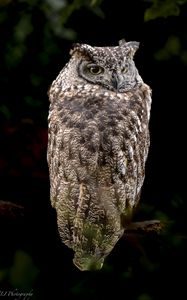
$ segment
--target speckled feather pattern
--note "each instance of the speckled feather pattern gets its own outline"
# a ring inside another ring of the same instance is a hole
[[[116,91],[108,90],[101,85],[88,83],[77,79],[73,80],[73,74],[67,69],[71,67],[67,65],[52,84],[49,94],[51,103],[49,114],[48,165],[49,163],[51,191],[51,202],[57,213],[57,219],[60,237],[64,243],[75,251],[74,263],[82,270],[87,270],[94,263],[100,268],[105,258],[111,251],[124,232],[125,225],[130,218],[139,200],[141,188],[144,180],[145,167],[149,146],[149,131],[148,127],[151,102],[151,90],[140,78],[138,73],[138,80],[133,88],[128,91],[121,93]],[[72,60],[84,54],[76,53]],[[72,82],[68,83],[70,77]]]

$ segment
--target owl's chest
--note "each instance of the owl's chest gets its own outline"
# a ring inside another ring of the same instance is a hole
[[[94,126],[94,130],[102,132],[105,130],[105,136],[112,128],[113,135],[119,134],[123,131],[124,127],[130,127],[130,130],[133,131],[135,126],[137,127],[141,125],[142,121],[146,121],[147,114],[146,110],[146,104],[144,100],[137,96],[135,97],[131,94],[119,94],[106,91],[104,92],[86,93],[82,92],[81,95],[79,92],[75,97],[70,94],[65,94],[65,97],[63,97],[63,101],[58,101],[54,106],[54,114],[52,106],[51,112],[57,117],[55,118],[58,122],[61,127],[63,125],[67,128],[73,128],[78,129],[81,131],[87,128],[88,133]]]
[[[101,162],[101,164],[110,164],[111,159],[120,157],[122,152],[131,161],[138,146],[139,152],[143,151],[140,155],[144,155],[144,150],[148,136],[148,124],[146,108],[146,103],[139,97],[135,97],[128,95],[121,96],[112,94],[113,98],[107,91],[102,96],[98,93],[92,94],[85,99],[81,96],[74,97],[64,97],[63,101],[56,103],[54,107],[51,107],[50,124],[50,130],[53,142],[57,147],[53,147],[55,151],[59,151],[61,157],[67,161],[67,166],[73,160],[83,165],[86,164],[90,166],[94,165],[96,160]]]

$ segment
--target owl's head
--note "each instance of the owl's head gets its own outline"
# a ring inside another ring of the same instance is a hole
[[[134,88],[138,83],[143,82],[139,75],[133,60],[134,55],[139,46],[139,43],[134,41],[128,42],[121,40],[118,46],[110,47],[95,47],[85,44],[75,44],[73,48],[70,52],[72,58],[69,63],[69,71],[71,70],[72,79],[75,79],[76,83],[89,83],[102,86],[105,88],[113,91],[122,92],[128,91]],[[76,69],[72,70],[72,67]],[[75,72],[77,73],[75,76]]]

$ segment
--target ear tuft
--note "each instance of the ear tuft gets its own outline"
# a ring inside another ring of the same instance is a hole
[[[70,51],[70,55],[72,55],[76,52],[82,53],[82,54],[90,57],[91,53],[92,55],[94,51],[94,48],[91,46],[87,44],[83,44],[75,43]]]
[[[132,48],[136,51],[139,47],[140,43],[136,41],[129,41],[131,42],[127,42],[126,45],[128,47]]]
[[[126,42],[126,40],[124,39],[122,39],[118,42],[120,47],[121,47],[125,46]]]
[[[123,48],[125,52],[130,54],[132,58],[139,47],[139,44],[141,43],[134,41],[127,42],[125,41],[127,40],[123,39],[119,41],[119,47]]]
[[[131,56],[133,57],[136,51],[138,50],[140,43],[135,41],[131,41],[129,42],[128,42],[124,45],[128,48],[129,48]]]
[[[81,48],[81,44],[77,43],[74,43],[72,46],[72,47],[69,53],[70,53],[71,56],[73,53]]]

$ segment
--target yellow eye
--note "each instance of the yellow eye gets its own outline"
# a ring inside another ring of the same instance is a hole
[[[122,73],[126,73],[128,71],[128,67],[126,66],[122,68],[121,71]]]
[[[89,70],[91,74],[96,75],[98,75],[104,72],[104,69],[102,67],[95,65],[93,66],[89,66],[88,69]]]

